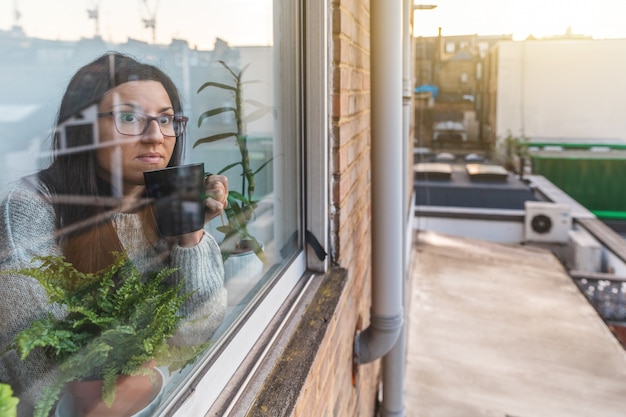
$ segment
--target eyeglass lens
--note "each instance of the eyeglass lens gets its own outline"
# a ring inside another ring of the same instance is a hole
[[[166,115],[160,115],[155,117],[133,112],[115,112],[114,117],[117,130],[122,134],[129,135],[142,135],[147,131],[151,122],[156,120],[161,132],[165,136],[178,136],[184,132],[186,119],[182,116]]]

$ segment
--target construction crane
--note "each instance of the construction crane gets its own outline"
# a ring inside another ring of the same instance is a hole
[[[141,19],[146,29],[152,29],[152,42],[156,44],[156,15],[159,5],[159,0],[156,1],[153,7],[150,7],[148,0],[140,0],[147,17]]]
[[[14,27],[19,27],[19,21],[21,17],[21,13],[20,13],[18,4],[18,0],[14,0],[13,2],[14,20]]]
[[[99,17],[99,6],[100,2],[98,1],[93,1],[91,7],[87,9],[88,17],[90,19],[94,19],[95,23],[95,33],[94,37],[96,37],[96,38],[100,36]]]

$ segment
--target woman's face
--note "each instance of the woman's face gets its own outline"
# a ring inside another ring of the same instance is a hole
[[[140,192],[144,184],[143,172],[166,167],[171,158],[177,137],[163,136],[158,120],[150,120],[147,130],[143,134],[131,136],[119,133],[115,123],[124,130],[122,123],[134,123],[137,119],[135,114],[151,116],[161,116],[174,115],[174,109],[165,88],[158,81],[142,80],[123,83],[107,92],[100,103],[98,124],[99,140],[102,145],[109,142],[112,146],[103,146],[96,151],[99,176],[115,185],[120,177],[124,195],[130,195]],[[114,114],[106,115],[109,111]]]

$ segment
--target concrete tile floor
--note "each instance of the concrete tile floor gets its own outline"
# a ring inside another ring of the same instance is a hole
[[[568,276],[556,258],[548,251],[525,246],[510,246],[419,231],[414,241],[408,316],[407,361],[405,387],[406,417],[542,417],[626,417],[626,353]]]

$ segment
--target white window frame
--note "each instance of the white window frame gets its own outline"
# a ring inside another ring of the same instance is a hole
[[[302,231],[308,230],[318,241],[326,253],[328,253],[329,186],[328,159],[329,146],[328,141],[328,29],[327,0],[319,1],[302,0],[302,16],[306,20],[303,47],[299,54],[303,59],[302,66],[307,70],[301,71],[303,78],[301,84],[305,92],[302,102],[303,110],[303,142],[304,182],[301,207],[304,211]],[[197,416],[204,415],[223,393],[224,389],[287,298],[307,271],[327,272],[330,255],[323,259],[318,258],[309,245],[305,246],[281,276],[273,281],[271,289],[260,296],[256,307],[240,325],[217,341],[213,354],[208,356],[179,389],[174,399],[162,409],[161,415],[172,415],[176,417]]]
[[[305,230],[309,230],[328,255],[323,260],[318,258],[309,245],[307,245],[307,266],[311,271],[326,272],[329,266],[329,259],[332,255],[329,245],[329,219],[331,215],[329,200],[329,148],[328,75],[330,70],[328,56],[328,35],[329,29],[327,12],[329,7],[328,0],[305,0],[305,17],[304,68],[304,104],[305,154],[303,158],[305,162]]]
[[[161,415],[172,415],[177,417],[200,416],[204,415],[215,402],[230,379],[235,373],[280,307],[302,276],[305,270],[305,254],[301,251],[284,274],[280,278],[276,279],[270,291],[263,295],[263,299],[245,321],[229,335],[222,336],[218,341],[214,349],[218,354],[209,355],[200,366],[196,367],[194,374],[187,378],[184,386],[180,386],[176,397],[163,410]]]

